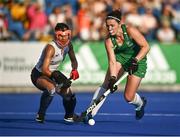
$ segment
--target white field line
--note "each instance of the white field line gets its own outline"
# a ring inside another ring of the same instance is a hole
[[[145,116],[154,117],[180,117],[180,114],[166,113],[168,114],[162,113],[146,113]],[[3,115],[34,115],[37,113],[33,112],[0,112],[0,116]],[[134,116],[134,113],[99,113],[96,115],[107,116]],[[47,115],[64,115],[64,113],[60,113],[56,112],[58,113],[54,112],[56,113],[50,112],[48,112]],[[78,114],[80,114],[79,112]]]

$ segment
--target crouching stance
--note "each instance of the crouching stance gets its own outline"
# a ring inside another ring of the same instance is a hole
[[[42,52],[38,62],[33,69],[31,73],[31,78],[32,82],[36,87],[42,91],[42,94],[40,100],[40,104],[36,119],[36,121],[43,123],[45,117],[46,111],[48,107],[52,101],[55,94],[56,93],[62,97],[63,99],[63,104],[65,111],[65,113],[64,120],[68,122],[75,122],[78,117],[74,112],[76,104],[76,97],[74,93],[72,92],[70,87],[71,83],[70,79],[75,80],[79,78],[79,75],[77,69],[78,65],[73,48],[71,41],[71,31],[67,25],[63,23],[58,23],[55,27],[55,32],[54,39],[45,46]],[[69,55],[71,62],[72,71],[71,71],[69,79],[58,70],[59,65],[61,65],[61,63],[66,58],[64,57],[68,54]]]

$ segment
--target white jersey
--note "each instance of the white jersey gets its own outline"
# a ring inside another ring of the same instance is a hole
[[[57,70],[58,67],[61,62],[63,62],[63,61],[69,50],[69,45],[67,46],[62,50],[54,40],[49,43],[48,44],[53,46],[55,50],[55,53],[51,60],[49,67],[49,70],[52,71]],[[35,67],[36,67],[36,69],[40,72],[42,72],[42,67],[45,55],[45,48],[44,48],[38,61]]]

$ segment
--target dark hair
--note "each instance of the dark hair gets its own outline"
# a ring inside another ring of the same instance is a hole
[[[70,29],[68,25],[64,23],[57,23],[55,27],[55,31],[59,31],[58,30],[62,31],[69,30]]]
[[[122,15],[120,11],[121,10],[115,10],[111,12],[107,15],[106,20],[109,19],[114,19],[119,23],[121,19],[121,15]]]

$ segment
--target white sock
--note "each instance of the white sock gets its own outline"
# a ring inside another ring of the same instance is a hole
[[[101,87],[99,87],[95,92],[91,101],[90,105],[92,105],[95,99],[99,98],[106,90],[105,88]],[[93,109],[91,115],[92,113],[92,117],[94,117],[97,113],[100,108],[103,104],[106,99],[106,97]]]
[[[92,104],[94,101],[96,99],[102,95],[106,90],[105,88],[101,87],[99,87],[95,92],[91,101],[90,105],[92,105]]]
[[[143,102],[140,96],[138,96],[140,95],[136,93],[134,99],[130,102],[129,103],[134,105],[136,107],[135,110],[140,110],[141,106],[142,108]]]

